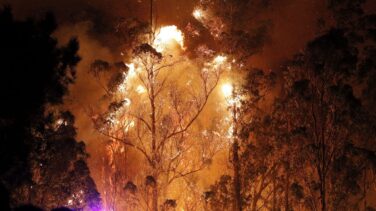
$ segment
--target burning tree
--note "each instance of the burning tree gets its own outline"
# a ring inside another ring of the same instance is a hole
[[[229,84],[222,85],[222,91],[228,100],[230,116],[232,125],[229,132],[229,138],[231,142],[230,153],[230,160],[233,172],[232,176],[224,175],[214,184],[210,188],[204,195],[208,210],[258,210],[266,208],[272,208],[271,194],[275,190],[272,186],[281,163],[278,161],[281,157],[272,145],[274,140],[269,138],[268,135],[270,133],[267,116],[268,112],[260,108],[265,103],[263,100],[275,83],[275,77],[274,73],[267,74],[258,69],[254,69],[247,72],[246,79],[243,86],[237,88]]]
[[[114,142],[109,140],[104,143],[104,148],[102,149],[105,156],[102,157],[100,165],[101,165],[101,175],[103,179],[101,181],[103,186],[107,188],[103,192],[102,197],[105,202],[107,209],[116,210],[120,209],[125,206],[122,204],[117,204],[118,200],[125,197],[124,191],[123,190],[124,188],[122,184],[129,178],[129,174],[130,170],[123,167],[127,165],[129,154],[126,150],[128,150],[119,142]]]
[[[100,115],[93,115],[94,124],[99,132],[112,141],[121,143],[125,146],[138,152],[146,162],[143,172],[138,175],[146,180],[137,181],[139,193],[139,202],[144,198],[146,209],[158,210],[162,197],[169,193],[169,187],[178,179],[187,177],[201,170],[210,163],[213,155],[224,145],[216,141],[222,138],[218,131],[218,124],[213,124],[206,128],[195,123],[204,109],[220,78],[221,73],[227,69],[226,57],[220,56],[215,56],[211,51],[201,50],[203,57],[194,61],[189,61],[182,53],[184,46],[183,34],[174,26],[161,27],[156,33],[152,43],[144,43],[137,46],[133,49],[133,58],[126,68],[116,68],[103,62],[93,63],[92,73],[97,76],[102,72],[114,68],[116,73],[111,78],[108,88],[106,92],[112,101],[107,111]]]
[[[243,210],[244,198],[242,183],[242,174],[248,173],[241,169],[243,167],[240,155],[240,146],[243,142],[247,142],[248,136],[244,137],[240,137],[240,133],[243,128],[243,123],[249,120],[251,115],[258,115],[261,109],[258,108],[260,102],[265,95],[261,91],[265,91],[268,78],[271,74],[266,73],[262,70],[256,70],[252,68],[247,63],[251,56],[260,51],[268,37],[269,22],[261,19],[257,19],[257,14],[269,5],[264,1],[245,1],[233,0],[227,1],[211,0],[201,1],[192,14],[197,21],[209,32],[213,39],[221,44],[219,48],[224,52],[231,57],[231,63],[238,75],[233,74],[229,76],[232,83],[224,84],[222,90],[228,101],[231,119],[231,129],[229,138],[231,143],[230,156],[230,160],[233,172],[232,182],[225,182],[232,185],[232,190],[228,192],[230,199],[230,203],[226,203],[227,209],[238,210]],[[217,194],[221,194],[223,190],[229,191],[225,187],[223,181],[219,181],[211,189],[216,189]],[[222,205],[217,206],[212,203],[211,209],[223,209]],[[239,80],[239,78],[248,75],[250,80]],[[216,193],[206,199],[212,198],[216,198]],[[242,98],[247,96],[246,102]],[[244,82],[246,87],[241,87]],[[224,175],[221,179],[228,178]],[[214,200],[216,203],[221,200]],[[218,185],[223,187],[219,189]]]

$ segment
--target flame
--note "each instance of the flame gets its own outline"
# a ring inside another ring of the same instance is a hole
[[[125,75],[124,81],[119,88],[119,97],[123,99],[126,111],[134,106],[138,106],[139,99],[147,97],[144,93],[148,91],[144,84],[141,82],[140,78],[145,70],[140,60],[134,58],[127,61],[128,72]],[[157,51],[171,53],[170,50],[177,50],[181,49],[184,50],[184,34],[176,26],[172,25],[170,26],[164,26],[158,29],[153,42],[152,45]],[[115,113],[113,118],[108,120],[115,125],[119,125],[123,132],[131,134],[132,130],[136,130],[137,122],[135,122],[133,117],[126,115],[120,112],[119,114]],[[229,58],[222,54],[214,57],[207,61],[204,69],[208,72],[221,69],[225,70],[228,67],[230,67]],[[219,87],[223,95],[226,99],[226,102],[233,101],[233,85],[229,82]],[[196,18],[204,18],[210,14],[204,14],[202,10],[198,9],[193,12],[193,16]],[[232,135],[232,127],[224,135],[228,136]],[[132,102],[130,98],[135,99]],[[117,127],[113,126],[115,131]],[[182,207],[181,211],[185,211]]]
[[[227,57],[222,55],[219,55],[215,57],[213,61],[215,65],[222,65],[227,59]]]
[[[136,89],[136,92],[140,94],[142,94],[146,92],[146,90],[144,86],[140,85],[138,85]]]
[[[221,90],[224,96],[227,98],[232,96],[233,88],[233,87],[230,83],[226,83],[221,86]]]
[[[172,26],[165,26],[160,28],[156,35],[156,37],[154,41],[153,46],[154,47],[160,52],[164,51],[168,45],[174,42],[176,42],[183,50],[184,48],[184,38],[183,33],[174,25],[170,25]]]
[[[135,69],[135,65],[132,63],[128,64],[125,65],[129,68],[128,72],[128,76],[132,76],[131,77],[135,75],[136,73]]]
[[[184,34],[174,25],[169,26],[165,26],[158,29],[155,39],[153,43],[153,46],[157,51],[162,52],[166,50],[170,45],[176,43],[182,49],[184,49]],[[129,85],[138,87],[135,90],[137,93],[142,94],[146,92],[146,88],[141,85],[137,85],[133,83],[135,83],[135,79],[138,73],[142,70],[140,62],[136,59],[134,59],[129,63],[124,64],[128,67],[128,72],[127,72],[123,82],[118,88],[118,91],[125,94],[130,86]]]
[[[128,121],[126,121],[125,132],[128,132],[131,127],[132,129],[135,125],[135,122],[132,120]]]
[[[204,14],[202,10],[200,9],[195,9],[192,14],[194,18],[198,20],[203,18],[204,16]]]
[[[125,98],[124,101],[125,102],[124,105],[128,107],[129,106],[131,105],[131,100],[129,98]]]
[[[234,93],[234,86],[230,83],[225,83],[221,86],[221,90],[223,95],[226,99],[228,105],[236,105],[234,106],[239,107],[241,106],[241,102],[242,96]]]

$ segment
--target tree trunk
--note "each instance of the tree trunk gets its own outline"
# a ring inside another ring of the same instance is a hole
[[[259,199],[259,197],[256,190],[256,186],[253,191],[253,199],[251,207],[251,211],[257,211],[257,203]]]
[[[364,202],[364,210],[367,210],[367,169],[365,169],[364,172],[364,176],[363,180],[364,180],[363,186]]]
[[[156,127],[155,112],[155,108],[154,97],[153,95],[151,102],[151,106],[152,110],[151,114],[152,124],[152,161],[153,175],[152,175],[155,181],[152,192],[152,211],[158,211],[158,174],[157,170],[159,165],[159,159],[157,155],[156,138]],[[152,86],[152,93],[154,96],[154,90]]]
[[[152,211],[158,211],[158,187],[157,182],[156,182],[153,188],[152,193]]]
[[[155,181],[152,192],[152,211],[158,211],[158,175],[159,159],[157,149],[157,143],[156,122],[156,118],[155,95],[154,82],[155,78],[154,71],[154,67],[151,67],[149,71],[149,76],[150,90],[150,94],[151,124],[151,147],[152,153],[151,151],[152,167],[152,175]]]
[[[233,107],[233,122],[234,126],[233,135],[233,153],[232,151],[233,156],[232,160],[234,169],[234,183],[233,185],[235,198],[234,205],[234,211],[242,211],[242,201],[241,192],[240,173],[240,164],[238,152],[239,150],[239,145],[237,135],[237,114],[236,105],[234,102]]]
[[[285,211],[289,211],[290,210],[289,199],[289,193],[290,181],[290,177],[289,168],[286,173],[285,188]]]
[[[326,171],[324,168],[324,167],[326,163],[326,159],[325,155],[326,151],[325,143],[323,140],[321,144],[322,145],[321,166],[321,181],[320,189],[321,203],[321,209],[322,211],[326,211],[327,210],[326,197]]]
[[[273,175],[273,182],[272,180],[273,186],[273,192],[272,207],[272,211],[276,211],[277,209],[277,192],[276,177],[276,173],[274,170]]]
[[[325,182],[325,178],[323,178],[323,179],[320,192],[321,198],[321,209],[322,211],[326,211],[326,195]]]
[[[237,139],[235,140],[233,144],[233,157],[234,175],[234,190],[235,196],[234,211],[242,211],[242,203],[241,192],[240,175],[239,171],[240,171],[239,159],[238,152],[238,148],[239,148]]]

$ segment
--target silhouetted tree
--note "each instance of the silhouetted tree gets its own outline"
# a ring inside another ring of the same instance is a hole
[[[281,73],[281,92],[274,93],[271,99],[275,98],[271,111],[259,109],[257,98],[265,96],[259,89],[259,82],[248,80],[243,88],[252,96],[242,104],[244,112],[239,112],[241,123],[239,136],[242,144],[240,148],[242,176],[242,188],[243,208],[253,210],[252,203],[256,202],[258,206],[273,210],[307,209],[312,210],[353,210],[368,207],[366,198],[370,184],[374,184],[374,144],[375,118],[374,105],[375,93],[374,89],[375,63],[375,39],[374,32],[376,23],[374,14],[365,14],[362,9],[362,4],[366,1],[332,1],[328,4],[334,16],[336,28],[325,32],[308,43],[304,51],[293,59]],[[219,188],[213,188],[210,195],[223,194],[232,195],[229,190],[224,191]],[[257,79],[257,74],[249,78]]]
[[[10,210],[10,204],[9,193],[7,189],[1,184],[0,187],[0,199],[1,197],[0,204],[0,210],[2,210],[6,211]]]
[[[52,197],[48,199],[56,202],[55,207],[66,204],[57,199],[65,196],[75,188],[80,188],[90,199],[99,203],[99,197],[89,173],[86,163],[86,156],[84,143],[77,143],[74,138],[75,132],[73,125],[73,116],[67,112],[61,113],[58,120],[51,112],[50,108],[63,102],[63,96],[68,92],[68,86],[74,82],[75,76],[75,67],[80,59],[77,53],[79,47],[78,42],[74,39],[62,47],[58,47],[57,41],[52,35],[57,26],[52,13],[39,20],[29,19],[25,21],[19,21],[14,19],[10,8],[6,6],[0,10],[0,28],[2,32],[0,36],[0,61],[1,65],[0,90],[1,103],[0,108],[0,179],[2,184],[9,192],[12,197],[10,202],[13,207],[23,203],[37,202],[37,198]],[[38,201],[38,205],[50,207]],[[85,203],[92,203],[85,198]],[[47,196],[46,192],[52,195]]]
[[[332,30],[309,43],[304,53],[296,57],[293,63],[284,72],[284,91],[276,102],[275,119],[279,121],[280,125],[279,129],[288,136],[292,147],[297,146],[299,152],[297,158],[287,161],[291,166],[304,164],[305,173],[296,177],[300,182],[300,186],[305,187],[305,192],[310,198],[310,209],[331,210],[350,208],[350,198],[360,194],[359,184],[364,166],[357,162],[365,163],[372,162],[373,158],[354,154],[354,150],[361,145],[361,140],[374,141],[369,138],[374,136],[370,133],[364,133],[365,128],[370,129],[375,126],[370,116],[362,105],[362,99],[354,94],[353,87],[357,87],[353,82],[356,77],[358,57],[357,52],[342,30]]]
[[[14,209],[14,211],[42,211],[44,210],[40,208],[32,205],[24,205],[20,206]]]
[[[31,171],[32,181],[24,187],[18,188],[14,193],[18,195],[17,199],[21,201],[24,200],[48,209],[61,206],[65,206],[77,209],[87,207],[100,208],[100,199],[94,182],[90,176],[90,172],[87,166],[86,162],[88,155],[85,150],[85,144],[82,142],[76,142],[75,137],[74,118],[68,111],[56,114],[51,114],[47,117],[44,125],[45,129],[36,134],[35,142],[29,156]]]
[[[71,211],[71,209],[64,207],[59,207],[61,208],[57,208],[50,210],[53,211]]]
[[[245,62],[250,57],[261,51],[268,38],[268,34],[270,26],[269,20],[256,17],[269,6],[268,1],[260,0],[251,1],[249,0],[229,0],[225,1],[219,0],[207,0],[205,1],[200,1],[199,7],[197,8],[202,14],[201,16],[196,18],[208,31],[214,40],[220,43],[218,50],[236,59],[238,61]]]

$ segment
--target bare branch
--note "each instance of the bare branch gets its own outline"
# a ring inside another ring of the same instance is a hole
[[[150,157],[147,153],[147,152],[143,150],[143,149],[136,145],[132,143],[125,140],[126,139],[119,138],[109,134],[102,132],[104,131],[97,130],[99,133],[107,137],[120,142],[126,145],[130,146],[139,151],[145,156],[150,164],[152,164],[152,161]]]

